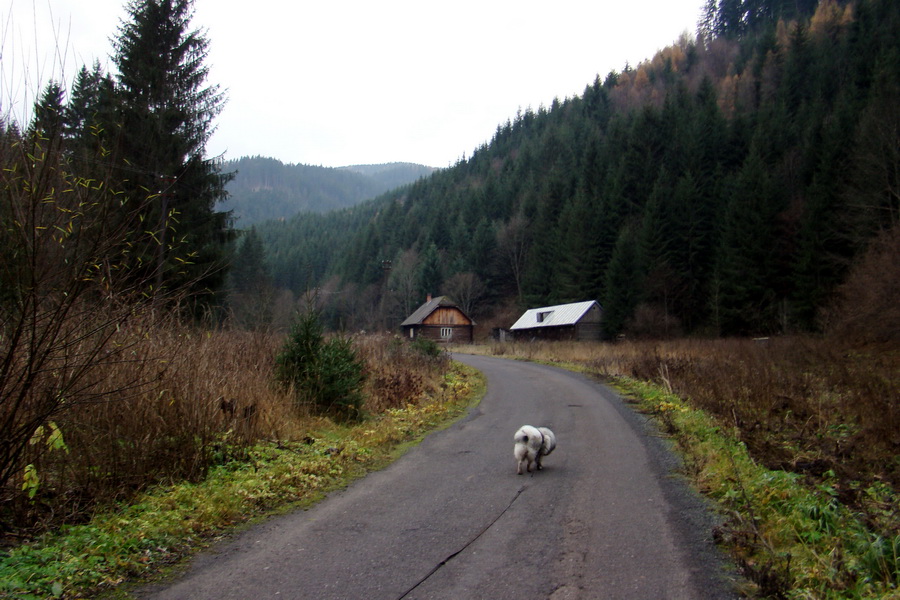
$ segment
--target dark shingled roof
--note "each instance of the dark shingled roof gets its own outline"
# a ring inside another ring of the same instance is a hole
[[[439,307],[448,307],[459,308],[457,304],[445,296],[439,296],[423,304],[406,319],[401,325],[401,327],[421,324],[425,319]]]

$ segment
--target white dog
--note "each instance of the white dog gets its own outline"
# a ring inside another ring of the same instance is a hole
[[[522,474],[524,466],[528,472],[532,472],[532,463],[537,471],[542,469],[541,461],[543,456],[549,455],[556,447],[556,438],[552,431],[544,427],[538,428],[528,425],[524,425],[515,434],[515,441],[514,454],[517,461],[517,474]]]

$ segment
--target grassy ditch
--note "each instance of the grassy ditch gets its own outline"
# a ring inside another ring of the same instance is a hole
[[[640,409],[654,416],[675,442],[684,458],[686,473],[703,493],[717,501],[725,516],[725,524],[715,532],[719,542],[728,549],[747,578],[746,595],[775,598],[900,598],[900,497],[900,445],[897,400],[900,396],[900,355],[896,350],[844,348],[822,339],[788,338],[767,340],[682,340],[666,342],[498,344],[465,349],[487,354],[547,362],[592,374],[612,383],[637,400]]]
[[[451,363],[433,388],[421,383],[402,382],[406,388],[425,389],[427,393],[401,406],[384,407],[379,413],[355,424],[342,424],[323,417],[307,417],[303,436],[289,441],[261,441],[249,446],[221,446],[219,460],[201,481],[155,486],[111,510],[101,511],[85,523],[68,525],[0,553],[0,598],[86,597],[108,590],[129,579],[151,575],[208,542],[227,529],[268,512],[307,505],[372,470],[382,468],[427,433],[452,422],[483,394],[483,382],[478,373],[460,364]],[[376,393],[370,398],[383,404]],[[401,384],[392,381],[393,390]]]
[[[811,487],[804,484],[802,475],[783,470],[768,469],[754,460],[735,432],[702,410],[693,408],[661,386],[628,378],[620,378],[615,381],[617,387],[636,399],[640,410],[654,416],[675,442],[685,461],[685,471],[702,493],[716,501],[726,517],[725,523],[714,531],[718,542],[726,546],[750,584],[744,591],[747,595],[777,598],[897,598],[900,538],[889,539],[869,529],[864,516],[839,502],[834,474],[827,474],[821,482]],[[887,505],[894,499],[891,490],[883,486],[872,486],[864,492],[874,501]]]

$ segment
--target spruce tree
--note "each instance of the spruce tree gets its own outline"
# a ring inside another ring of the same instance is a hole
[[[632,227],[626,226],[621,230],[605,275],[605,295],[603,305],[604,311],[602,324],[604,337],[613,338],[624,330],[628,322],[633,316],[641,296],[640,286],[641,276],[638,235]]]
[[[34,105],[34,118],[31,124],[31,133],[44,140],[59,141],[63,125],[64,103],[64,92],[58,83],[54,81],[50,81],[45,88],[40,99]]]
[[[663,170],[644,209],[641,227],[638,233],[638,287],[642,293],[642,300],[650,305],[668,321],[673,312],[675,300],[682,290],[683,284],[680,278],[679,244],[682,233],[676,221],[680,207],[675,206],[670,190],[672,186],[671,178]]]
[[[721,333],[728,335],[750,335],[775,333],[779,330],[777,286],[779,280],[776,261],[776,218],[782,206],[779,197],[765,164],[755,151],[748,158],[741,172],[737,174],[722,221],[722,229],[717,257],[718,299],[719,304],[715,309],[720,317]]]
[[[437,294],[437,290],[439,290],[443,281],[441,270],[440,256],[436,244],[431,243],[423,253],[418,275],[420,296],[423,298],[430,294]]]
[[[232,237],[227,215],[214,209],[216,202],[225,196],[225,185],[232,175],[221,173],[218,162],[205,156],[205,147],[213,130],[212,122],[222,109],[225,99],[218,86],[207,84],[208,67],[204,65],[208,50],[208,41],[201,31],[190,29],[194,0],[132,0],[126,7],[127,17],[120,25],[117,38],[113,39],[114,61],[118,71],[116,83],[117,120],[121,130],[116,151],[121,165],[120,186],[131,196],[152,197],[145,220],[156,232],[154,247],[139,248],[138,265],[155,274],[156,291],[178,289],[192,292],[195,306],[203,311],[214,303],[224,281],[225,248]]]
[[[591,200],[583,189],[579,189],[572,200],[563,208],[558,229],[561,253],[558,266],[560,302],[572,302],[597,299],[598,288],[597,281],[603,274],[597,267],[597,259],[600,249],[598,236],[598,214]]]
[[[468,249],[468,263],[471,267],[473,272],[486,282],[490,282],[494,276],[493,267],[496,262],[496,236],[494,226],[485,218],[481,218],[474,229]]]
[[[92,69],[82,66],[75,79],[72,87],[71,96],[65,111],[66,137],[74,143],[79,144],[84,144],[89,131],[99,107],[99,92],[101,83],[103,79],[103,74],[99,62],[95,62]]]
[[[272,279],[266,261],[265,251],[261,238],[255,228],[251,228],[243,237],[235,252],[231,262],[229,303],[232,315],[237,324],[252,329],[262,329],[271,324],[275,291]]]

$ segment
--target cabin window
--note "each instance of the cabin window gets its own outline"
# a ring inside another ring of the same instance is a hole
[[[453,328],[451,327],[442,327],[441,330],[441,338],[444,339],[451,339],[453,334]]]

